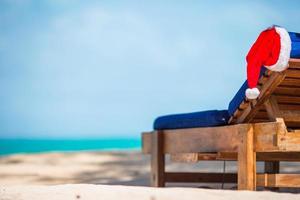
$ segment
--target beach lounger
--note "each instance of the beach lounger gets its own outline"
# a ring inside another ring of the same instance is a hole
[[[300,59],[290,59],[289,64],[289,68],[283,72],[272,72],[268,70],[264,71],[259,81],[259,85],[261,93],[258,99],[249,101],[244,98],[245,85],[243,85],[231,102],[228,111],[208,111],[188,114],[159,117],[154,124],[155,131],[142,133],[142,139],[143,145],[142,147],[143,153],[151,154],[151,186],[163,187],[166,182],[221,182],[238,183],[238,189],[243,189],[254,190],[256,186],[273,187],[300,187],[300,174],[279,174],[279,165],[278,161],[300,161]],[[194,162],[201,160],[238,160],[238,174],[230,173],[224,175],[221,173],[203,173],[165,172],[165,154],[170,154],[173,161]],[[266,170],[264,174],[256,174],[256,160],[263,161],[271,161],[266,163]]]
[[[300,174],[279,174],[279,161],[300,161],[300,52],[299,48],[294,48],[289,61],[289,66],[284,72],[273,72],[262,68],[258,86],[261,92],[258,98],[250,101],[245,98],[245,91],[247,87],[246,81],[229,104],[228,110],[215,110],[185,114],[171,115],[157,118],[154,123],[154,131],[142,133],[142,149],[144,154],[151,154],[151,186],[162,187],[168,182],[218,182],[237,183],[240,190],[255,190],[257,186],[268,187],[300,187]],[[173,161],[184,162],[196,162],[202,160],[237,160],[238,173],[205,173],[165,172],[165,154],[170,154]],[[256,174],[256,161],[265,161],[265,173]]]

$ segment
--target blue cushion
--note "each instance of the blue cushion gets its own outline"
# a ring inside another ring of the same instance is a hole
[[[229,119],[229,115],[227,110],[209,110],[211,111],[206,111],[198,112],[183,114],[178,114],[163,116],[157,118],[154,123],[154,130],[173,129],[189,128],[202,127],[208,127],[226,125]]]
[[[291,58],[300,58],[300,33],[289,32],[290,37],[292,42],[292,46],[291,55],[290,54]]]

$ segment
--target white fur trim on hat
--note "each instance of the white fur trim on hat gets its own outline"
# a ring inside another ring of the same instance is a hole
[[[255,99],[259,96],[260,92],[258,89],[259,88],[251,88],[253,89],[248,88],[245,93],[247,98],[250,99]]]
[[[280,38],[280,47],[281,45],[279,56],[277,61],[274,65],[268,66],[264,66],[268,69],[272,71],[276,71],[279,72],[285,70],[288,66],[288,62],[290,58],[291,46],[291,41],[290,37],[288,33],[285,28],[279,27],[275,27],[276,32],[279,34]]]

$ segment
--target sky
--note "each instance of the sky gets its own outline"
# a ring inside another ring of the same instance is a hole
[[[245,55],[260,32],[273,24],[280,25],[291,31],[300,32],[299,1],[175,1],[129,1],[63,0],[0,0],[0,138],[90,138],[113,137],[139,137],[141,132],[151,130],[153,121],[157,116],[176,113],[183,113],[217,109],[227,109],[228,104],[245,79],[246,75]]]

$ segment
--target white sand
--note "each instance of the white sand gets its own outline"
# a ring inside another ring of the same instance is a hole
[[[198,199],[211,200],[230,200],[235,199],[242,200],[281,200],[285,199],[294,200],[299,200],[300,196],[295,194],[264,192],[233,191],[228,191],[191,188],[153,188],[147,187],[125,186],[91,185],[93,184],[78,184],[76,185],[41,186],[20,186],[0,187],[0,199],[3,200],[74,200],[78,199],[87,200],[115,200],[119,199],[124,200],[190,200]]]
[[[4,157],[0,157],[0,200],[16,200],[20,199],[31,200],[52,200],[85,199],[89,200],[96,199],[126,199],[130,200],[139,199],[155,200],[160,199],[177,200],[202,198],[214,200],[219,199],[244,199],[248,200],[253,199],[300,199],[300,194],[278,193],[265,191],[263,192],[241,192],[227,189],[235,188],[236,184],[225,184],[226,190],[200,189],[199,187],[207,186],[217,189],[221,187],[221,184],[168,184],[168,188],[159,189],[139,186],[149,186],[149,173],[150,169],[149,156],[145,156],[138,152],[81,152],[79,153],[56,153],[34,154],[22,154]],[[167,171],[185,171],[222,172],[222,162],[201,162],[197,164],[181,164],[168,162]],[[300,165],[296,163],[282,163],[282,171],[299,173]],[[227,162],[227,172],[232,172],[236,171],[236,166],[235,162]],[[262,165],[258,164],[258,169],[262,170]],[[192,188],[186,188],[186,186],[192,186]],[[177,186],[185,186],[180,188]]]

